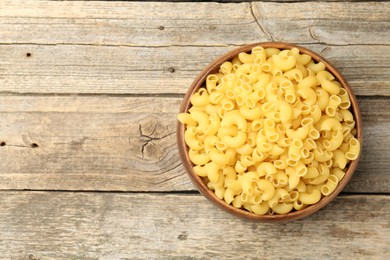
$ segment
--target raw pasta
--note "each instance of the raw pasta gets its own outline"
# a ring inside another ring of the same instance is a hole
[[[191,96],[191,107],[188,112],[179,114],[177,119],[186,126],[184,138],[189,150],[189,157],[194,165],[193,169],[215,193],[218,198],[235,207],[244,209],[259,215],[270,214],[286,214],[294,210],[300,210],[321,200],[322,197],[332,194],[343,177],[350,161],[357,159],[360,153],[360,143],[355,137],[356,133],[354,115],[349,109],[351,104],[348,93],[322,63],[313,61],[309,55],[299,53],[299,49],[282,50],[257,46],[249,53],[241,53],[233,59],[222,64],[218,73],[208,75],[204,86]]]

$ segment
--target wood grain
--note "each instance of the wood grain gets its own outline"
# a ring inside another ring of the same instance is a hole
[[[221,55],[235,48],[234,46],[226,47],[211,47],[203,46],[199,47],[183,46],[159,47],[133,47],[66,45],[13,45],[0,45],[0,92],[25,93],[46,93],[123,94],[164,94],[179,93],[184,94],[194,79],[208,64]],[[364,45],[350,46],[329,46],[321,44],[305,44],[306,47],[320,53],[337,67],[349,82],[357,95],[390,95],[390,46],[368,46]]]
[[[390,29],[389,16],[390,2],[380,1],[355,2],[343,1],[330,2],[289,0],[235,3],[172,3],[113,1],[63,1],[1,0],[0,8],[0,259],[50,260],[55,259],[271,259],[390,259],[390,195],[390,131]],[[295,222],[275,225],[246,222],[221,211],[196,192],[180,163],[175,141],[175,118],[182,96],[198,73],[216,57],[238,46],[250,43],[275,40],[300,44],[321,54],[339,68],[359,97],[364,123],[364,137],[363,156],[357,171],[344,191],[351,194],[342,194],[325,208],[312,216]]]
[[[10,1],[1,1],[0,6],[0,30],[2,34],[0,41],[0,53],[3,58],[0,62],[0,92],[34,93],[184,93],[197,74],[216,57],[237,46],[253,42],[277,40],[301,44],[321,53],[338,67],[359,95],[389,95],[389,67],[390,25],[387,11],[390,7],[390,3],[382,2],[351,3],[339,2],[268,3],[264,2],[231,4],[210,3],[96,2],[92,4],[84,2]]]
[[[390,230],[390,223],[387,217],[390,213],[390,198],[386,196],[340,196],[325,208],[314,215],[298,221],[279,224],[265,224],[244,221],[219,210],[200,195],[128,194],[103,193],[23,192],[1,192],[0,207],[0,249],[3,258],[12,259],[159,259],[201,259],[215,257],[221,259],[249,259],[261,257],[263,259],[288,258],[301,259],[385,259],[390,257],[390,240],[388,234]]]
[[[195,190],[181,166],[176,144],[176,116],[182,98],[80,96],[0,96],[0,142],[4,142],[4,146],[0,146],[0,189],[76,190],[127,191],[172,191]],[[389,172],[390,164],[388,158],[390,143],[390,102],[385,98],[359,99],[363,117],[364,135],[363,156],[357,171],[345,191],[352,192],[381,193],[390,192],[390,176]]]
[[[167,3],[145,2],[96,2],[92,4],[84,2],[10,1],[2,1],[0,5],[1,10],[0,29],[3,33],[1,43],[76,44],[142,46],[181,45],[236,45],[267,40],[284,41],[295,43],[322,43],[342,45],[351,44],[389,44],[390,34],[387,11],[390,6],[389,2],[371,2],[355,3],[351,2],[283,3],[264,2],[223,4],[217,3]]]

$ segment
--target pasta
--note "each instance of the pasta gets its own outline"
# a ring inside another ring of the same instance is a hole
[[[177,117],[180,122],[186,125],[184,140],[188,147],[189,160],[193,163],[193,171],[204,180],[208,188],[215,192],[216,197],[237,208],[244,209],[259,215],[270,214],[286,214],[295,210],[301,210],[317,202],[333,193],[344,176],[349,163],[359,157],[361,150],[359,141],[356,137],[355,119],[350,109],[351,104],[348,93],[327,69],[324,63],[313,61],[309,55],[299,53],[299,49],[282,50],[257,46],[249,53],[241,53],[236,57],[221,64],[218,73],[208,75],[202,88],[196,91],[190,98],[191,106],[187,113],[180,113]]]

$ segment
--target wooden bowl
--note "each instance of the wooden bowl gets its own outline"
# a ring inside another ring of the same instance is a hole
[[[232,214],[249,220],[267,222],[278,222],[295,220],[309,215],[317,211],[325,206],[339,194],[350,180],[358,164],[360,157],[350,163],[344,177],[339,183],[336,189],[331,195],[324,197],[317,203],[298,211],[294,211],[283,215],[257,215],[243,209],[236,208],[228,204],[223,200],[217,198],[214,192],[210,190],[200,177],[193,171],[193,165],[189,158],[188,151],[188,147],[184,140],[184,136],[185,126],[178,121],[177,128],[177,140],[180,156],[185,169],[193,183],[206,198],[224,210]],[[241,52],[250,52],[253,47],[257,46],[261,46],[265,48],[271,47],[281,49],[290,49],[294,47],[298,48],[300,52],[309,55],[317,62],[323,62],[329,70],[348,92],[351,102],[352,111],[356,122],[357,135],[356,137],[362,146],[362,119],[357,100],[351,88],[345,79],[338,70],[320,55],[306,48],[287,43],[279,42],[265,42],[252,44],[241,47],[229,52],[215,60],[200,73],[189,88],[184,98],[180,109],[180,113],[185,112],[191,107],[190,98],[203,84],[209,74],[217,72],[221,64],[235,57]]]

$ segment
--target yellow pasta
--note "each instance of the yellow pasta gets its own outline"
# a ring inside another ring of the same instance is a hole
[[[339,94],[339,96],[341,100],[340,106],[339,104],[340,109],[344,109],[345,110],[349,108],[351,104],[347,91],[343,88],[341,88]]]
[[[269,209],[269,206],[267,202],[265,201],[261,202],[261,203],[257,205],[253,205],[252,204],[251,209],[255,214],[259,215],[263,215],[267,213]]]
[[[294,69],[292,69],[287,71],[282,75],[285,77],[289,79],[290,80],[295,80],[297,82],[301,82],[304,76],[303,77],[303,72],[296,68]]]
[[[316,77],[314,76],[310,76],[302,79],[298,84],[298,89],[314,89],[317,85],[318,81]]]
[[[361,150],[360,144],[356,136],[355,121],[348,93],[326,68],[324,63],[313,61],[309,55],[299,53],[299,49],[283,50],[258,46],[252,49],[252,53],[241,53],[229,61],[222,63],[217,73],[208,75],[202,88],[198,89],[191,97],[188,112],[177,114],[178,120],[185,125],[184,140],[188,147],[189,158],[193,165],[193,172],[203,178],[208,188],[214,191],[216,197],[237,208],[241,208],[259,215],[270,214],[286,214],[294,210],[301,210],[310,205],[317,203],[322,197],[331,195],[344,176],[349,163],[359,157]]]
[[[218,164],[223,166],[228,164],[230,161],[230,157],[227,155],[218,151],[216,148],[213,148],[209,153],[211,161],[212,161]]]
[[[317,99],[316,92],[311,88],[309,88],[305,87],[307,88],[302,88],[297,90],[297,94],[304,99],[303,102],[310,106],[316,105],[315,104]]]
[[[345,155],[348,160],[356,160],[358,157],[360,153],[360,144],[358,140],[356,138],[352,137],[348,142],[349,146],[349,150],[348,151]]]
[[[287,71],[293,68],[296,64],[296,60],[295,56],[291,55],[288,50],[284,50],[279,53],[280,54],[274,55],[272,56],[272,60],[276,67],[280,69],[280,70]]]
[[[338,179],[334,174],[330,175],[326,183],[326,184],[321,187],[321,193],[326,196],[330,195],[336,188],[338,183]]]
[[[329,102],[329,94],[324,89],[320,88],[317,88],[315,89],[317,97],[317,101],[316,103],[319,107],[321,111],[324,111],[327,106]]]
[[[317,190],[313,190],[311,193],[303,192],[299,194],[299,198],[298,199],[303,203],[309,205],[317,203],[321,198],[321,192]]]
[[[336,95],[331,95],[329,99],[329,101],[328,105],[325,109],[326,114],[330,117],[334,117],[336,113],[338,107],[341,102],[341,98]]]

